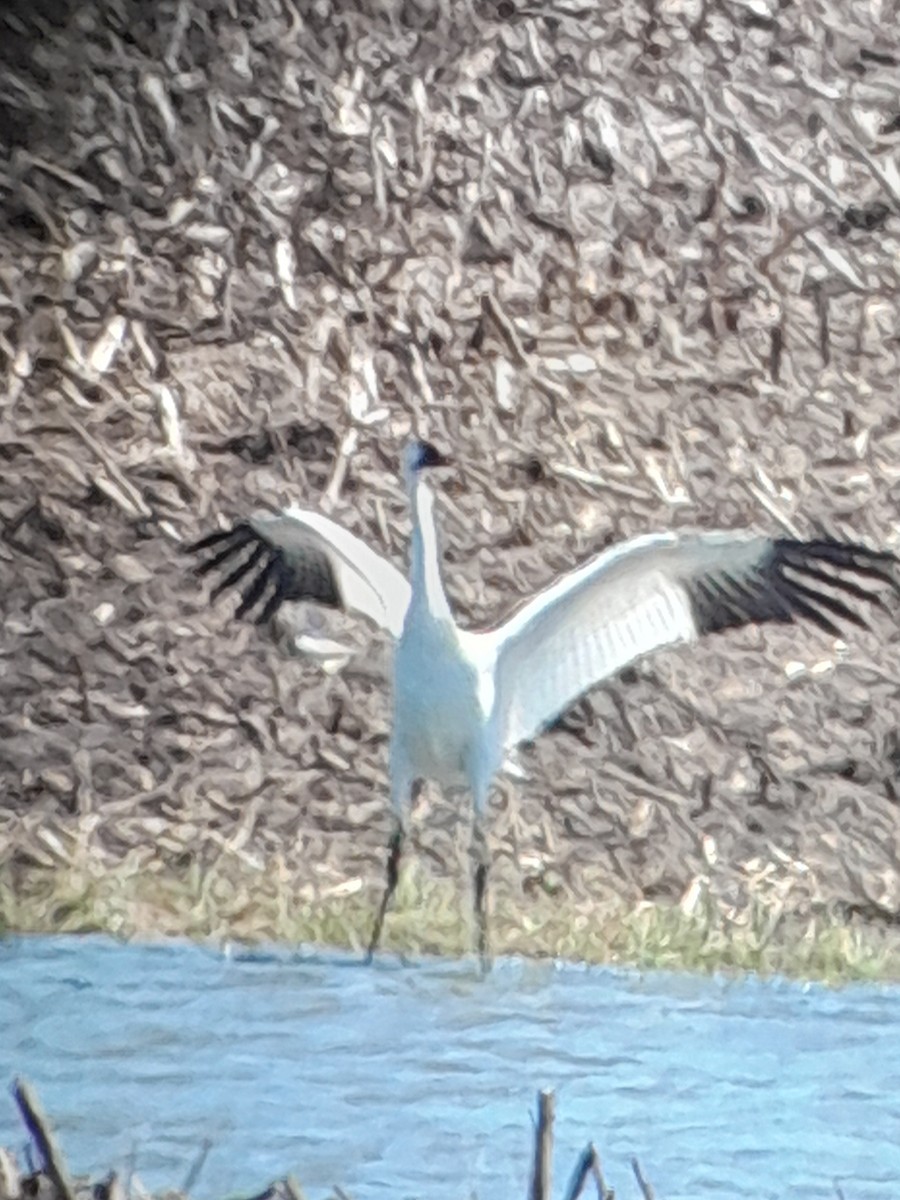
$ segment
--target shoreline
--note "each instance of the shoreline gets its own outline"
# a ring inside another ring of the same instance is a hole
[[[691,911],[665,902],[577,901],[565,894],[514,895],[501,886],[493,897],[490,932],[492,955],[565,960],[589,964],[693,972],[774,975],[835,985],[860,981],[885,982],[900,980],[900,931],[825,910],[800,914],[761,898],[734,912],[705,892]],[[364,952],[377,904],[378,887],[354,880],[309,899],[300,882],[275,862],[256,870],[240,859],[224,859],[201,870],[196,863],[185,870],[133,870],[126,861],[113,866],[86,861],[55,868],[0,864],[0,936],[101,933],[125,940],[180,938],[220,945],[227,943],[318,946]],[[428,876],[415,862],[406,868],[386,920],[381,950],[389,954],[457,956],[473,952],[467,890],[453,878]]]

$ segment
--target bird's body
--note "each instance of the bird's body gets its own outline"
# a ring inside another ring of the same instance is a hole
[[[403,771],[415,778],[429,779],[447,787],[466,783],[471,776],[489,714],[484,704],[484,674],[473,659],[466,635],[450,622],[432,622],[420,608],[411,606],[394,654],[393,693],[392,775]]]
[[[837,636],[836,619],[863,626],[849,599],[881,604],[878,594],[859,581],[883,581],[900,593],[893,553],[833,540],[774,539],[743,531],[647,534],[607,549],[528,600],[502,624],[482,631],[464,631],[457,626],[443,586],[433,496],[422,472],[444,461],[428,444],[414,443],[407,451],[403,470],[414,518],[409,582],[395,567],[325,515],[295,508],[260,516],[202,540],[196,549],[222,548],[200,568],[203,573],[242,555],[217,592],[248,576],[239,616],[261,605],[259,620],[268,619],[284,601],[309,599],[363,613],[395,637],[390,775],[395,826],[388,857],[388,878],[370,949],[375,947],[396,879],[410,795],[419,780],[430,779],[449,789],[462,783],[472,796],[474,819],[475,897],[482,953],[486,936],[484,902],[488,860],[482,820],[493,779],[514,747],[536,735],[581,695],[647,652],[737,625],[767,621],[788,622],[800,615]]]

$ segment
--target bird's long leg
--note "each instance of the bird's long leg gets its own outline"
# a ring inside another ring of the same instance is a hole
[[[399,868],[405,836],[405,828],[403,818],[397,815],[387,850],[385,886],[373,929],[366,956],[366,962],[371,963],[375,951],[379,945],[386,912],[397,886],[399,875]]]
[[[422,784],[421,779],[411,779],[404,755],[392,748],[391,783],[391,795],[394,824],[387,849],[385,886],[370,940],[365,961],[370,964],[380,942],[385,916],[398,884],[400,863],[405,842],[407,817],[410,805],[420,791]]]
[[[476,812],[473,828],[471,851],[474,869],[473,881],[474,912],[476,921],[477,947],[482,970],[486,972],[490,969],[491,961],[488,946],[487,893],[488,874],[490,862],[489,849],[485,832],[482,813]]]

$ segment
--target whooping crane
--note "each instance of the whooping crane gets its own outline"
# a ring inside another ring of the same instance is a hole
[[[368,617],[394,637],[393,720],[390,747],[390,789],[394,824],[387,852],[386,881],[369,946],[369,960],[378,945],[386,912],[396,886],[410,799],[420,780],[431,779],[446,787],[467,785],[473,802],[474,907],[482,962],[487,952],[486,888],[489,860],[483,822],[492,780],[517,744],[531,739],[582,694],[651,650],[741,624],[808,619],[833,636],[840,632],[831,617],[866,626],[846,600],[882,602],[859,578],[888,583],[900,594],[895,555],[848,542],[765,537],[746,531],[649,534],[610,547],[532,597],[498,627],[476,632],[458,628],[443,586],[432,491],[424,474],[448,461],[429,443],[414,442],[404,451],[403,476],[413,515],[409,582],[397,568],[340,525],[320,513],[295,507],[255,516],[204,538],[191,549],[217,551],[197,568],[202,575],[233,561],[237,564],[216,586],[212,597],[245,579],[238,618],[257,610],[257,622],[267,621],[285,601],[308,600],[353,611]]]

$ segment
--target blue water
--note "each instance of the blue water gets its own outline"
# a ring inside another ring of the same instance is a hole
[[[623,1199],[638,1194],[629,1165],[632,1154],[665,1200],[750,1197],[835,1197],[835,1180],[848,1200],[896,1200],[900,1192],[900,989],[870,987],[825,988],[751,979],[736,981],[500,961],[485,979],[471,965],[435,962],[403,966],[388,958],[370,968],[340,955],[220,952],[183,944],[143,945],[71,938],[0,940],[0,1084],[21,1073],[35,1085],[75,1172],[101,1172],[113,1165],[154,1188],[181,1185],[207,1138],[213,1144],[193,1191],[200,1200],[260,1188],[290,1171],[314,1200],[338,1183],[357,1200],[432,1198],[503,1200],[527,1195],[536,1090],[551,1086],[557,1093],[555,1178],[557,1195],[587,1141],[596,1141],[608,1182]],[[21,1148],[25,1140],[12,1100],[0,1096],[0,1144]]]

